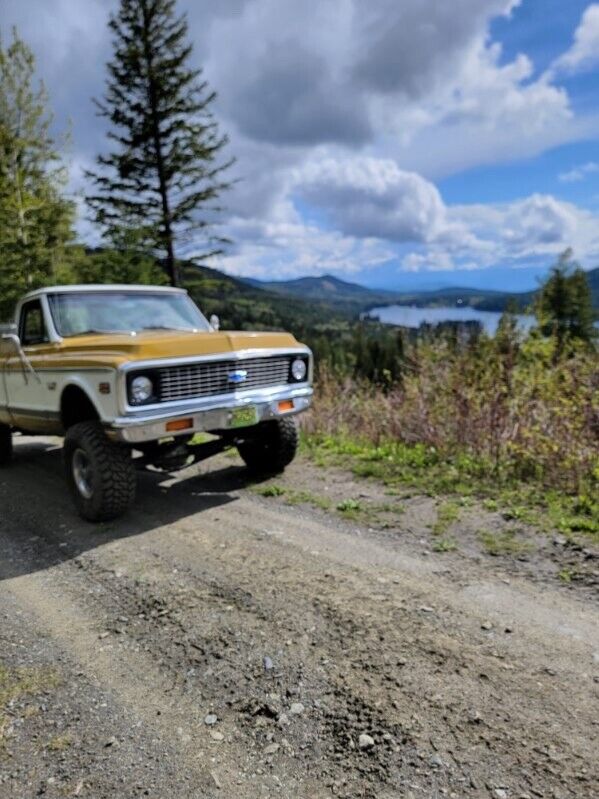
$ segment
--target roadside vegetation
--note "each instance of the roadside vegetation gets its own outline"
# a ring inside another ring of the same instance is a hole
[[[592,323],[586,323],[587,311],[578,319],[579,309],[586,307],[579,274],[564,262],[556,267],[540,298],[539,327],[525,338],[518,331],[512,316],[506,313],[495,338],[472,334],[464,340],[448,333],[413,341],[404,339],[394,375],[387,373],[378,381],[326,367],[320,369],[315,407],[303,422],[304,446],[316,463],[347,465],[357,476],[380,479],[390,486],[412,487],[424,493],[484,498],[489,509],[502,511],[506,517],[572,533],[587,533],[599,537],[599,365]],[[446,505],[438,523],[440,536],[448,525],[453,505]]]

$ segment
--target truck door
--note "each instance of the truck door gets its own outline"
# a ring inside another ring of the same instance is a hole
[[[48,399],[45,381],[41,381],[38,375],[25,368],[20,358],[15,354],[8,359],[5,366],[5,383],[8,402],[14,425],[30,432],[44,432],[48,426]],[[18,331],[23,350],[34,369],[43,364],[43,357],[48,351],[50,345],[42,306],[39,299],[33,299],[22,306]]]

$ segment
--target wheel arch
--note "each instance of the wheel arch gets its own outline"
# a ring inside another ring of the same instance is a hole
[[[99,421],[101,417],[97,407],[90,397],[88,392],[82,387],[76,383],[69,383],[62,391],[60,402],[60,418],[63,429],[66,431],[73,425],[88,421]]]

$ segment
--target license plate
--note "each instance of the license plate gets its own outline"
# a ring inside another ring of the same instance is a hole
[[[232,412],[230,426],[233,428],[245,427],[254,425],[258,423],[258,417],[256,408],[252,406],[248,407],[235,408]]]

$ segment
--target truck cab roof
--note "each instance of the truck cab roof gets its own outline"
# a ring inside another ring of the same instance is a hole
[[[97,293],[110,291],[127,292],[177,293],[182,294],[187,293],[185,289],[162,286],[122,284],[83,284],[81,285],[75,285],[53,286],[41,288],[27,293],[23,298],[22,302],[34,298],[50,294],[65,293]]]

